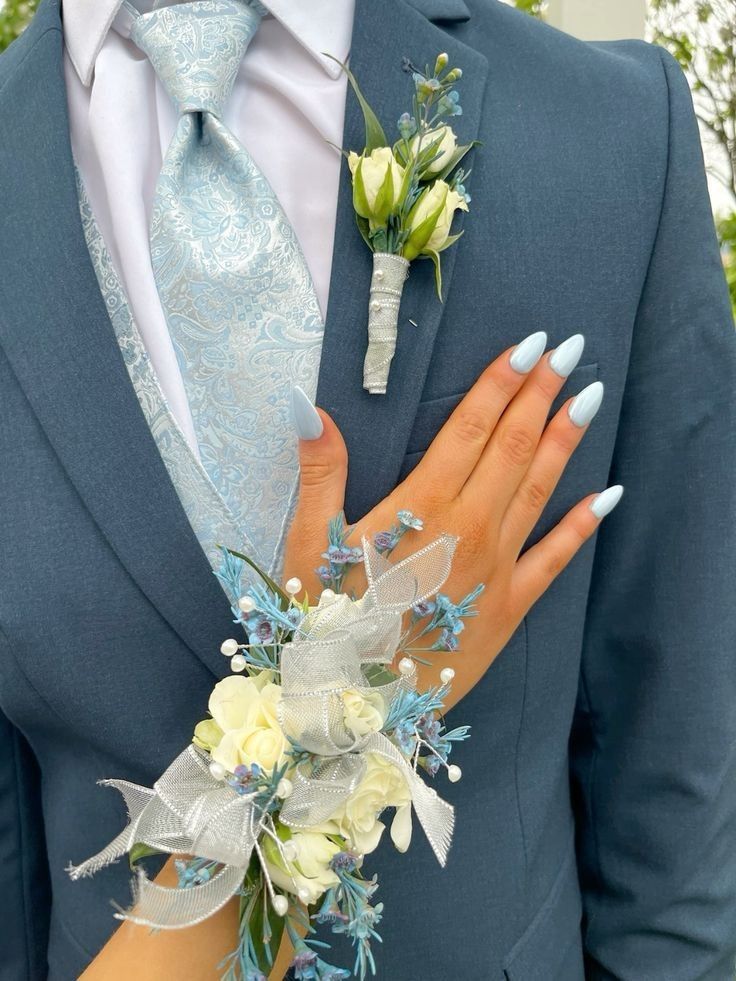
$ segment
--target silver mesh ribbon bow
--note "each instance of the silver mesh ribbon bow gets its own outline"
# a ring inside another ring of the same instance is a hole
[[[357,737],[344,723],[342,693],[348,690],[381,694],[387,712],[397,695],[415,686],[415,674],[401,676],[384,685],[370,687],[362,670],[366,665],[390,663],[397,649],[404,612],[438,592],[449,574],[457,539],[445,535],[394,565],[363,540],[368,589],[357,603],[342,595],[321,604],[304,619],[300,634],[281,653],[282,696],[278,708],[281,728],[304,749],[320,758],[310,765],[300,764],[292,775],[293,792],[282,804],[279,820],[295,829],[307,829],[328,820],[357,787],[366,769],[366,754],[375,753],[396,767],[406,779],[413,807],[441,866],[445,864],[453,830],[455,810],[417,775],[396,746],[380,731]],[[157,884],[139,872],[134,883],[133,906],[116,917],[158,929],[180,929],[203,921],[223,907],[240,889],[267,816],[250,795],[243,795],[210,773],[208,757],[191,744],[177,757],[151,789],[121,780],[104,780],[101,785],[116,787],[125,799],[130,821],[124,830],[98,854],[68,870],[74,880],[91,875],[143,844],[164,853],[192,855],[222,864],[222,868],[204,884],[171,889]]]
[[[391,663],[399,642],[404,612],[438,592],[449,574],[457,539],[444,535],[402,561],[392,564],[364,539],[363,547],[368,588],[363,598],[355,603],[343,594],[318,607],[303,623],[303,634],[284,647],[281,656],[282,697],[279,703],[279,721],[284,732],[304,749],[322,759],[318,767],[298,767],[293,780],[293,791],[282,807],[279,820],[293,828],[306,829],[327,820],[358,785],[366,769],[366,755],[375,753],[397,768],[406,780],[415,812],[441,865],[445,864],[453,830],[455,812],[418,775],[400,751],[381,731],[358,736],[344,724],[342,695],[346,691],[381,694],[387,713],[398,694],[415,686],[415,672],[382,685],[369,686],[363,671],[365,665]]]
[[[262,830],[262,812],[255,806],[251,797],[238,795],[234,789],[211,775],[207,758],[190,744],[172,763],[151,789],[121,780],[104,780],[101,785],[116,787],[124,797],[130,820],[125,829],[99,853],[68,871],[74,880],[91,875],[125,855],[137,844],[144,844],[162,852],[197,856],[221,863],[223,867],[206,883],[185,888],[168,888],[151,881],[140,871],[134,882],[133,908],[115,916],[146,926],[163,929],[183,928],[203,921],[223,907],[237,892],[242,884],[255,843]]]

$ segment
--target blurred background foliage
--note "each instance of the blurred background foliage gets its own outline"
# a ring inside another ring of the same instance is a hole
[[[668,49],[678,61],[689,78],[696,112],[702,133],[707,169],[712,182],[719,188],[717,196],[716,221],[733,306],[736,313],[736,0],[649,0],[649,17],[652,40]]]
[[[38,4],[38,0],[0,0],[0,52],[9,45],[22,31],[34,12]]]
[[[703,139],[707,167],[712,183],[721,188],[714,197],[717,226],[733,304],[736,313],[736,0],[649,0],[649,24],[651,40],[667,48],[679,62],[689,78]],[[39,0],[0,0],[0,52],[23,31],[36,8]],[[517,8],[533,16],[544,18],[548,0],[511,0]]]
[[[736,0],[648,0],[649,39],[665,48],[674,56],[688,76],[702,136],[706,167],[709,175],[717,229],[735,317],[736,313]],[[514,5],[522,11],[543,19],[548,5],[544,0],[513,0]]]

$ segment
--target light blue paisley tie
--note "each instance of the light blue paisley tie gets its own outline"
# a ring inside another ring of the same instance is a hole
[[[312,281],[292,228],[267,180],[221,118],[245,51],[260,23],[264,8],[235,0],[198,0],[134,15],[130,38],[146,54],[180,114],[176,131],[166,154],[156,188],[150,228],[151,256],[155,278],[182,374],[194,422],[202,464],[239,523],[246,528],[262,565],[273,570],[277,564],[290,510],[294,502],[298,464],[296,440],[287,415],[292,382],[315,394],[323,325]]]

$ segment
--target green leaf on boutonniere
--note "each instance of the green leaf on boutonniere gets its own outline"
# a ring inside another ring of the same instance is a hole
[[[441,262],[440,253],[444,251],[456,242],[465,233],[462,231],[453,235],[449,235],[447,239],[440,249],[436,250],[429,250],[422,255],[431,259],[434,265],[436,290],[440,302],[443,302],[442,295],[442,283]]]
[[[375,200],[373,211],[378,220],[386,220],[392,208],[394,199],[394,189],[392,172],[390,167],[387,167],[385,176]]]
[[[457,232],[459,233],[449,235],[444,243],[439,249],[435,250],[439,253],[444,251],[456,242],[464,233],[464,231]]]
[[[439,179],[446,180],[452,172],[469,151],[476,146],[481,145],[481,141],[476,140],[466,145],[458,146],[452,156],[450,160],[443,170],[436,176]]]
[[[356,212],[355,214],[357,226],[363,239],[371,250],[374,251],[374,246],[370,236],[370,227],[368,219],[362,217]]]
[[[441,260],[439,253],[433,250],[424,253],[425,256],[431,259],[434,265],[436,292],[441,303],[443,302],[442,297],[442,283]]]
[[[327,52],[322,52],[325,56],[336,62],[344,71],[358,100],[364,117],[366,136],[366,143],[364,152],[368,154],[379,147],[388,146],[386,136],[378,118],[368,102],[363,95],[354,76],[347,65]]]
[[[436,227],[438,221],[445,207],[446,192],[435,210],[429,213],[426,218],[413,228],[411,228],[414,208],[410,213],[407,220],[410,230],[407,240],[401,254],[410,261],[423,253],[425,247]],[[420,197],[414,207],[418,208],[423,197]],[[423,193],[428,194],[429,188]]]
[[[356,168],[353,178],[353,207],[357,215],[365,216],[371,213],[365,191],[365,187],[362,174],[363,157],[361,157]]]

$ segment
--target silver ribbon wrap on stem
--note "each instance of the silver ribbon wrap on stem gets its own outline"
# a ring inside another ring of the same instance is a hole
[[[364,667],[390,663],[397,651],[404,612],[438,592],[449,574],[456,538],[444,535],[395,565],[363,539],[368,588],[359,602],[342,595],[323,601],[306,615],[300,633],[281,650],[281,698],[278,704],[279,723],[284,732],[313,758],[298,765],[290,775],[293,790],[281,806],[279,821],[299,831],[327,822],[356,789],[366,771],[367,754],[378,754],[404,776],[415,812],[441,865],[445,864],[454,826],[454,809],[421,779],[402,753],[382,731],[358,736],[345,725],[342,695],[346,690],[380,694],[387,713],[398,696],[415,688],[416,674],[402,675],[383,685],[369,686]],[[257,842],[271,817],[252,795],[243,795],[210,772],[208,756],[191,745],[177,757],[151,789],[116,779],[101,782],[120,791],[128,807],[129,824],[104,850],[69,871],[73,880],[92,874],[143,844],[164,853],[196,856],[222,865],[212,878],[200,885],[172,888],[155,884],[140,871],[135,881],[133,906],[117,917],[162,930],[191,926],[211,916],[240,890],[254,849],[261,855]]]
[[[373,268],[369,298],[368,345],[364,363],[364,389],[371,394],[385,394],[392,360],[395,352],[397,337],[399,309],[405,281],[408,273],[409,261],[400,256],[376,251],[373,256]]]

